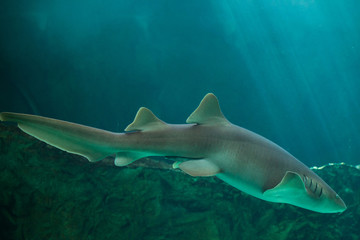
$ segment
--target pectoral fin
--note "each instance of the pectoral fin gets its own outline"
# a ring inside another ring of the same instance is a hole
[[[293,199],[298,198],[307,194],[306,191],[305,186],[299,174],[295,173],[296,172],[287,171],[285,175],[279,184],[273,188],[266,190],[263,194],[267,197],[278,200],[278,202],[289,202],[290,199]]]
[[[173,167],[175,168],[179,168],[185,172],[186,173],[192,176],[213,176],[219,173],[220,173],[220,168],[216,165],[206,159],[200,159],[198,160],[191,160],[183,162],[178,162],[174,163]]]

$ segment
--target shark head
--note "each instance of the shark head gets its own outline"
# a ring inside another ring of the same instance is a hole
[[[345,203],[335,191],[323,181],[315,175],[315,178],[311,178],[303,174],[302,179],[303,184],[309,199],[308,201],[313,204],[311,205],[315,211],[326,213],[332,213],[343,212],[347,208]]]
[[[344,202],[334,190],[318,177],[314,173],[310,176],[297,174],[299,173],[288,171],[278,185],[271,189],[267,190],[263,193],[265,198],[266,198],[270,201],[287,203],[310,210],[322,213],[336,213],[345,211],[347,207]]]

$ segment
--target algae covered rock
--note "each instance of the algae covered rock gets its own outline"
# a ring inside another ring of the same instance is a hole
[[[1,224],[0,239],[150,239],[205,239],[209,240],[230,239],[360,239],[360,169],[342,164],[313,169],[337,191],[348,205],[348,209],[340,214],[321,214],[298,208],[285,204],[275,204],[256,199],[224,183],[216,178],[193,178],[171,168],[171,163],[163,159],[145,159],[123,168],[115,167],[110,159],[95,163],[90,163],[81,157],[64,152],[47,145],[23,133],[13,126],[0,125],[0,218]]]

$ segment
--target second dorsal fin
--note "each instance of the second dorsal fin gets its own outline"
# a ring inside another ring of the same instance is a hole
[[[218,100],[214,94],[210,93],[208,93],[203,99],[197,109],[190,115],[186,121],[186,123],[207,124],[211,124],[228,125],[230,124],[228,120],[226,119],[221,111],[218,101]]]
[[[166,126],[167,124],[158,118],[148,109],[144,107],[141,107],[138,111],[133,122],[126,127],[125,131],[143,131],[156,129],[161,128]]]

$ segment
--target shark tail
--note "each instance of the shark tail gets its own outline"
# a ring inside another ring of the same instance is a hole
[[[0,121],[7,121],[16,122],[19,128],[28,134],[55,147],[65,151],[83,156],[92,162],[101,160],[106,157],[115,153],[118,153],[119,149],[114,146],[120,134],[107,131],[69,122],[33,115],[14,113],[3,112],[0,115]],[[123,161],[123,165],[129,164],[130,159],[127,163]],[[124,154],[119,154],[120,156]]]

